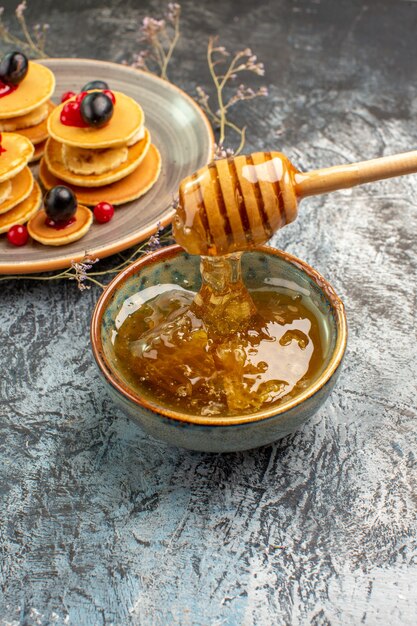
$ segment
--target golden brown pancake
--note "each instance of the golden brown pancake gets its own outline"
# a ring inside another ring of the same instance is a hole
[[[93,221],[93,214],[91,210],[82,205],[78,205],[75,217],[75,221],[62,229],[56,229],[47,225],[45,221],[47,217],[43,209],[35,214],[29,221],[28,226],[28,230],[31,237],[43,245],[56,246],[62,246],[73,242],[84,236],[88,231]]]
[[[32,216],[38,212],[42,202],[42,195],[38,183],[34,182],[32,191],[28,197],[9,211],[1,215],[0,216],[0,233],[5,233],[14,225],[26,223]]]
[[[114,170],[128,159],[128,151],[127,146],[123,146],[94,150],[69,146],[66,144],[61,144],[61,162],[65,168],[74,174],[83,176],[100,175]]]
[[[38,161],[40,158],[44,156],[44,153],[46,145],[46,140],[34,146],[35,150],[30,162],[31,163]]]
[[[2,204],[8,200],[12,193],[12,185],[10,180],[7,180],[0,183],[0,208]]]
[[[145,134],[147,130],[144,125],[142,126],[137,133],[135,133],[131,139],[126,143],[127,147],[131,147],[132,146],[145,137]]]
[[[15,132],[27,138],[35,145],[36,145],[44,141],[48,138],[47,121],[47,117],[43,121],[36,125],[22,129],[15,130]],[[52,102],[48,102],[46,105],[48,109],[48,115],[56,107]]]
[[[55,85],[55,77],[49,68],[29,60],[28,73],[19,85],[16,90],[1,98],[0,101],[0,119],[7,119],[24,115],[39,107],[51,97],[54,91]]]
[[[149,149],[150,143],[150,136],[147,130],[144,138],[128,149],[128,157],[126,161],[111,171],[96,175],[89,175],[75,174],[67,169],[63,163],[62,154],[62,145],[51,138],[47,141],[45,151],[45,160],[49,170],[53,175],[70,184],[85,187],[101,187],[112,183],[124,178],[136,169],[144,159]]]
[[[32,144],[28,139],[17,133],[1,133],[1,146],[6,150],[0,154],[0,182],[14,177],[25,167],[32,157],[34,153],[34,148]]]
[[[106,125],[100,128],[68,126],[61,123],[60,116],[62,109],[69,100],[57,106],[48,119],[48,131],[51,137],[60,143],[64,143],[75,147],[95,149],[112,147],[127,144],[141,128],[144,124],[144,112],[138,103],[128,96],[120,92],[113,92],[116,99],[113,116]]]
[[[14,177],[8,181],[11,185],[11,192],[9,197],[4,202],[0,204],[0,215],[9,211],[28,197],[32,191],[34,184],[34,179],[31,170],[27,167],[26,167]]]
[[[0,120],[0,132],[13,132],[34,126],[39,124],[47,118],[48,114],[48,106],[46,102],[44,104],[25,115],[10,118],[2,120]]]
[[[117,206],[134,200],[145,194],[154,184],[157,180],[159,176],[161,168],[161,160],[160,153],[152,143],[149,149],[141,164],[130,174],[126,177],[112,184],[101,187],[82,187],[66,183],[49,172],[45,159],[44,157],[40,162],[39,175],[42,183],[47,190],[55,186],[64,184],[73,190],[76,195],[79,202],[88,206],[94,206],[101,201],[105,201]]]
[[[31,127],[39,124],[47,118],[49,111],[48,103],[44,103],[26,115],[0,120],[0,132],[15,132],[15,131]]]

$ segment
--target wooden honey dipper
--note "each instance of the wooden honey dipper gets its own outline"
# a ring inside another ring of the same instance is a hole
[[[392,156],[316,170],[304,173],[298,171],[284,155],[278,152],[261,152],[214,161],[183,180],[179,189],[179,204],[173,222],[173,231],[176,241],[191,254],[210,255],[222,255],[251,248],[265,243],[277,230],[296,219],[298,202],[303,198],[378,180],[417,172],[417,150]]]

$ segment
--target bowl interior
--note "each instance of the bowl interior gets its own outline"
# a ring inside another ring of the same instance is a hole
[[[147,258],[144,264],[139,261],[137,268],[111,283],[101,321],[102,358],[105,362],[105,368],[110,375],[110,382],[114,379],[121,389],[141,405],[144,400],[146,405],[156,412],[173,417],[184,416],[185,411],[180,414],[158,403],[158,399],[144,392],[140,397],[119,369],[113,346],[114,338],[117,330],[129,314],[134,312],[143,302],[156,295],[155,286],[166,285],[168,289],[181,287],[195,292],[200,288],[201,282],[199,257],[189,255],[176,246],[159,252],[152,258]],[[271,285],[279,286],[281,290],[301,293],[319,322],[323,351],[323,364],[312,383],[312,387],[324,384],[331,376],[343,354],[345,339],[345,321],[343,305],[330,286],[321,276],[306,264],[292,256],[274,249],[265,247],[244,254],[242,260],[242,271],[245,283],[249,290]],[[303,394],[307,397],[311,394],[311,387],[296,398],[252,415],[266,417],[280,413],[303,400]],[[230,422],[237,422],[240,418],[230,417]]]

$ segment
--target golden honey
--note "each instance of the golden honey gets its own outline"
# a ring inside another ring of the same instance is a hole
[[[264,283],[255,289],[248,291],[242,281],[239,252],[224,257],[201,257],[202,286],[198,294],[180,287],[164,285],[152,288],[149,299],[130,313],[120,317],[114,341],[115,352],[121,372],[132,387],[140,393],[173,410],[205,416],[230,416],[252,413],[281,403],[299,394],[315,380],[324,366],[324,351],[318,311],[309,296],[287,286],[277,286]]]
[[[280,283],[264,280],[249,291],[244,286],[240,272],[240,254],[267,242],[274,232],[296,219],[298,201],[305,197],[417,171],[417,151],[303,173],[295,168],[283,154],[275,152],[261,152],[214,161],[182,180],[179,190],[179,204],[173,219],[173,233],[177,242],[191,255],[201,255],[202,287],[197,294],[178,287],[165,285],[119,324],[114,343],[120,369],[142,396],[151,396],[156,403],[181,412],[204,416],[229,416],[251,414],[278,405],[312,387],[326,366],[331,346],[330,319],[326,312],[319,309],[308,289],[301,289],[283,277]]]

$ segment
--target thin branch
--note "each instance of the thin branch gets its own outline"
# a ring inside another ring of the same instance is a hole
[[[18,48],[23,49],[33,54],[38,57],[43,58],[48,56],[45,51],[46,39],[46,33],[49,27],[49,24],[36,25],[34,30],[35,36],[31,34],[24,14],[28,5],[25,0],[15,8],[15,15],[23,35],[23,39],[13,35],[1,20],[4,12],[4,8],[0,6],[0,41],[10,44],[14,44]]]
[[[215,157],[222,158],[225,154],[234,153],[230,149],[224,150],[226,128],[230,128],[239,136],[240,142],[235,154],[239,153],[244,149],[246,134],[246,127],[240,128],[228,119],[229,109],[239,101],[250,100],[260,96],[266,96],[268,92],[266,87],[261,87],[256,91],[242,84],[238,87],[233,95],[225,103],[224,91],[236,77],[238,73],[245,71],[263,75],[264,71],[263,63],[258,62],[256,57],[249,48],[237,52],[232,58],[226,70],[222,74],[216,72],[216,66],[224,63],[225,59],[229,54],[224,46],[216,46],[218,37],[209,37],[207,49],[207,61],[210,73],[215,89],[217,101],[217,109],[215,113],[209,103],[209,97],[202,87],[197,87],[198,101],[200,105],[214,123],[219,125],[219,138]],[[221,55],[221,58],[215,58],[214,55]]]

